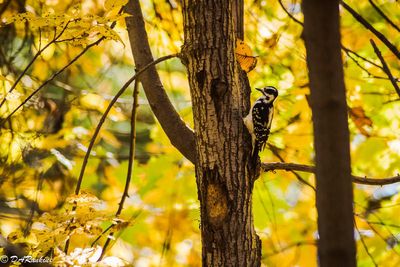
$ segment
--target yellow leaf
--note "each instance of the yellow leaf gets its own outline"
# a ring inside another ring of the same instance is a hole
[[[102,97],[96,94],[91,93],[87,93],[89,94],[83,96],[80,100],[80,104],[84,107],[88,109],[99,110],[97,111],[103,112],[106,108],[107,107],[106,102]]]
[[[236,47],[235,51],[237,59],[241,67],[244,71],[249,72],[254,69],[257,63],[257,58],[254,56],[252,56],[252,51],[250,47],[242,40],[241,39],[237,39],[236,43]]]
[[[367,116],[366,115],[364,109],[360,106],[356,106],[358,107],[350,108],[349,109],[349,113],[350,117],[359,131],[364,135],[366,136],[370,136],[369,132],[367,131],[365,127],[372,127],[372,120]]]
[[[127,3],[129,1],[127,0],[107,0],[104,2],[104,6],[106,10],[110,10],[117,7],[121,7]]]
[[[276,47],[276,46],[278,43],[280,36],[280,34],[276,33],[274,34],[269,38],[264,39],[264,46],[268,48],[272,48]]]

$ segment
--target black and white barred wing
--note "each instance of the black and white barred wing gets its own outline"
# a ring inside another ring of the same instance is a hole
[[[271,124],[273,116],[273,106],[271,105],[265,105],[265,103],[260,102],[256,102],[252,110],[252,119],[254,127],[254,133],[258,144],[256,149],[259,151],[263,150],[267,142],[270,131]]]

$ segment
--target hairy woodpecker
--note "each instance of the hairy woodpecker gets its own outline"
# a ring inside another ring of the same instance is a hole
[[[255,88],[262,93],[262,96],[257,99],[254,104],[250,110],[249,114],[243,119],[246,126],[252,138],[252,156],[251,160],[255,166],[257,162],[258,153],[264,149],[269,136],[274,110],[273,104],[278,95],[278,91],[275,87],[271,86],[267,86],[261,89]]]

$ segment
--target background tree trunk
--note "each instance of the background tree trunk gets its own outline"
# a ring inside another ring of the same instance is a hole
[[[187,66],[191,91],[195,129],[196,151],[197,149],[196,174],[201,211],[202,258],[204,266],[259,266],[261,259],[261,243],[254,230],[252,212],[252,191],[255,174],[246,168],[251,148],[250,137],[241,119],[248,113],[250,103],[249,99],[250,91],[248,83],[235,58],[235,38],[237,27],[234,22],[239,19],[232,14],[238,14],[238,10],[231,1],[199,1],[183,0],[183,9],[185,42],[182,50],[185,57],[184,62]]]
[[[311,91],[311,101],[314,130],[314,142],[316,154],[316,169],[317,187],[316,198],[318,214],[318,223],[319,239],[318,250],[320,266],[356,266],[353,223],[352,192],[349,145],[349,137],[347,117],[347,108],[340,47],[339,16],[339,1],[304,0],[303,4],[304,18],[304,32]]]

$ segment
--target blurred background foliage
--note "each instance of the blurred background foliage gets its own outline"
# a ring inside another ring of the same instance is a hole
[[[127,90],[112,109],[98,138],[85,173],[80,197],[73,195],[84,155],[95,127],[111,99],[135,71],[123,18],[118,12],[124,1],[28,0],[11,1],[0,0],[0,98],[1,104],[0,155],[0,233],[14,243],[22,245],[31,255],[46,255],[67,263],[96,259],[109,232],[103,232],[113,224],[114,238],[106,253],[108,261],[117,266],[119,262],[140,266],[201,266],[201,252],[199,206],[193,165],[172,146],[153,115],[142,90],[139,95],[136,149],[133,176],[125,207],[118,221],[113,218],[124,190],[129,150],[132,88]],[[282,6],[295,18],[302,21],[300,3],[295,1],[273,1],[245,0],[245,41],[252,49],[258,60],[257,67],[248,75],[252,88],[274,84],[280,92],[268,148],[260,155],[263,162],[282,161],[312,165],[314,156],[311,112],[308,100],[309,88],[301,26],[288,16]],[[380,63],[369,41],[376,38],[353,18],[346,10],[341,9],[343,55],[351,137],[352,170],[354,175],[373,177],[388,177],[400,173],[400,99],[385,74],[379,67]],[[263,174],[255,185],[253,201],[255,224],[263,244],[262,261],[265,266],[316,266],[316,214],[314,189],[300,182],[297,176],[314,185],[314,178],[312,174],[277,171]],[[371,266],[375,263],[396,266],[400,264],[400,232],[398,183],[380,187],[355,184],[354,203],[359,266]],[[141,2],[153,54],[157,57],[179,52],[183,38],[181,7],[178,0],[147,0]],[[177,58],[158,65],[159,75],[172,102],[184,120],[192,126],[192,114],[186,70]],[[368,0],[347,2],[396,46],[400,47],[400,32],[379,15]],[[376,4],[398,26],[400,19],[400,10],[398,1],[376,0]],[[383,56],[396,78],[400,78],[400,62],[387,48],[377,41]],[[70,62],[84,49],[102,37],[103,41],[92,47],[63,72],[51,79],[54,74]],[[7,118],[26,98],[46,81],[46,85],[12,116]],[[68,253],[63,252],[67,238],[69,242]],[[78,202],[78,209],[73,209],[73,202]],[[259,95],[255,92],[251,95],[253,100]],[[73,225],[67,223],[74,217]]]

